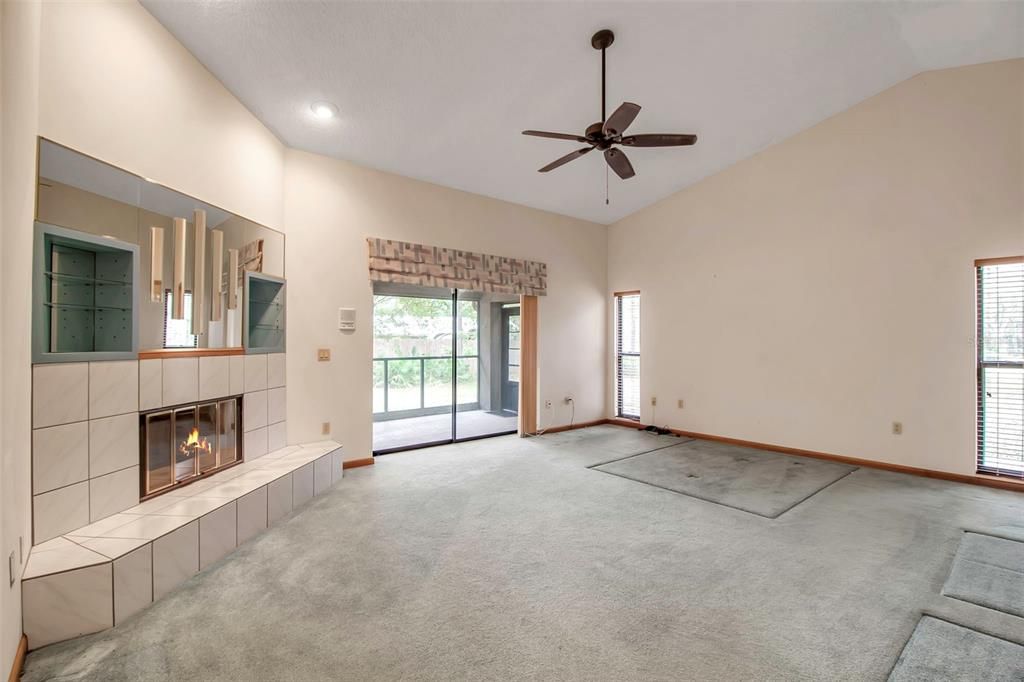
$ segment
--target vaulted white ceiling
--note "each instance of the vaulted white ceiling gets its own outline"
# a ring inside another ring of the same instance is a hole
[[[386,2],[206,0],[143,0],[143,5],[287,145],[419,179],[601,223],[614,222],[922,71],[1024,56],[1024,4],[1012,2],[905,3],[859,2]],[[600,54],[589,45],[592,33],[607,26],[617,37],[608,54],[608,112],[626,99],[644,107],[628,132],[693,132],[700,136],[694,148],[627,150],[638,175],[625,182],[610,174],[610,205],[605,205],[605,166],[600,154],[591,154],[544,175],[536,169],[578,147],[577,143],[524,137],[519,132],[530,128],[579,134],[600,117]],[[326,123],[315,120],[308,107],[319,99],[336,104],[340,116]]]

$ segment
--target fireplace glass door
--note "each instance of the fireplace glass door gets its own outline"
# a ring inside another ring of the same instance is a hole
[[[241,461],[242,455],[239,438],[241,412],[238,398],[221,400],[142,414],[142,430],[143,436],[142,451],[143,469],[142,496],[146,497],[183,484]]]

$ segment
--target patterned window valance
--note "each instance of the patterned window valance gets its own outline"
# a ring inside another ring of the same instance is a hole
[[[546,267],[545,263],[376,238],[368,238],[370,280],[376,281],[510,294],[546,295]]]

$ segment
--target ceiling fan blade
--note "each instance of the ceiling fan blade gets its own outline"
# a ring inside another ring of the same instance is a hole
[[[623,102],[612,114],[605,122],[603,128],[603,133],[607,136],[614,136],[622,134],[629,126],[636,117],[641,109],[640,105],[628,102]]]
[[[539,172],[545,173],[561,166],[591,151],[593,147],[589,147],[582,148],[570,153],[539,169]]]
[[[587,139],[581,136],[576,135],[550,132],[530,130],[522,131],[523,135],[533,136],[556,139],[575,141],[582,143],[588,143]]]
[[[604,151],[605,160],[615,173],[622,179],[628,179],[634,176],[635,172],[627,156],[620,150],[612,148]]]
[[[687,146],[695,144],[698,136],[690,134],[639,134],[629,136],[622,138],[621,144],[634,147],[656,147]]]

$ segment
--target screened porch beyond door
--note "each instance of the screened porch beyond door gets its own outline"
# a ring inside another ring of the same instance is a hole
[[[379,453],[432,444],[516,432],[518,425],[519,303],[517,296],[443,290],[385,286],[375,284],[374,309],[373,451]]]

